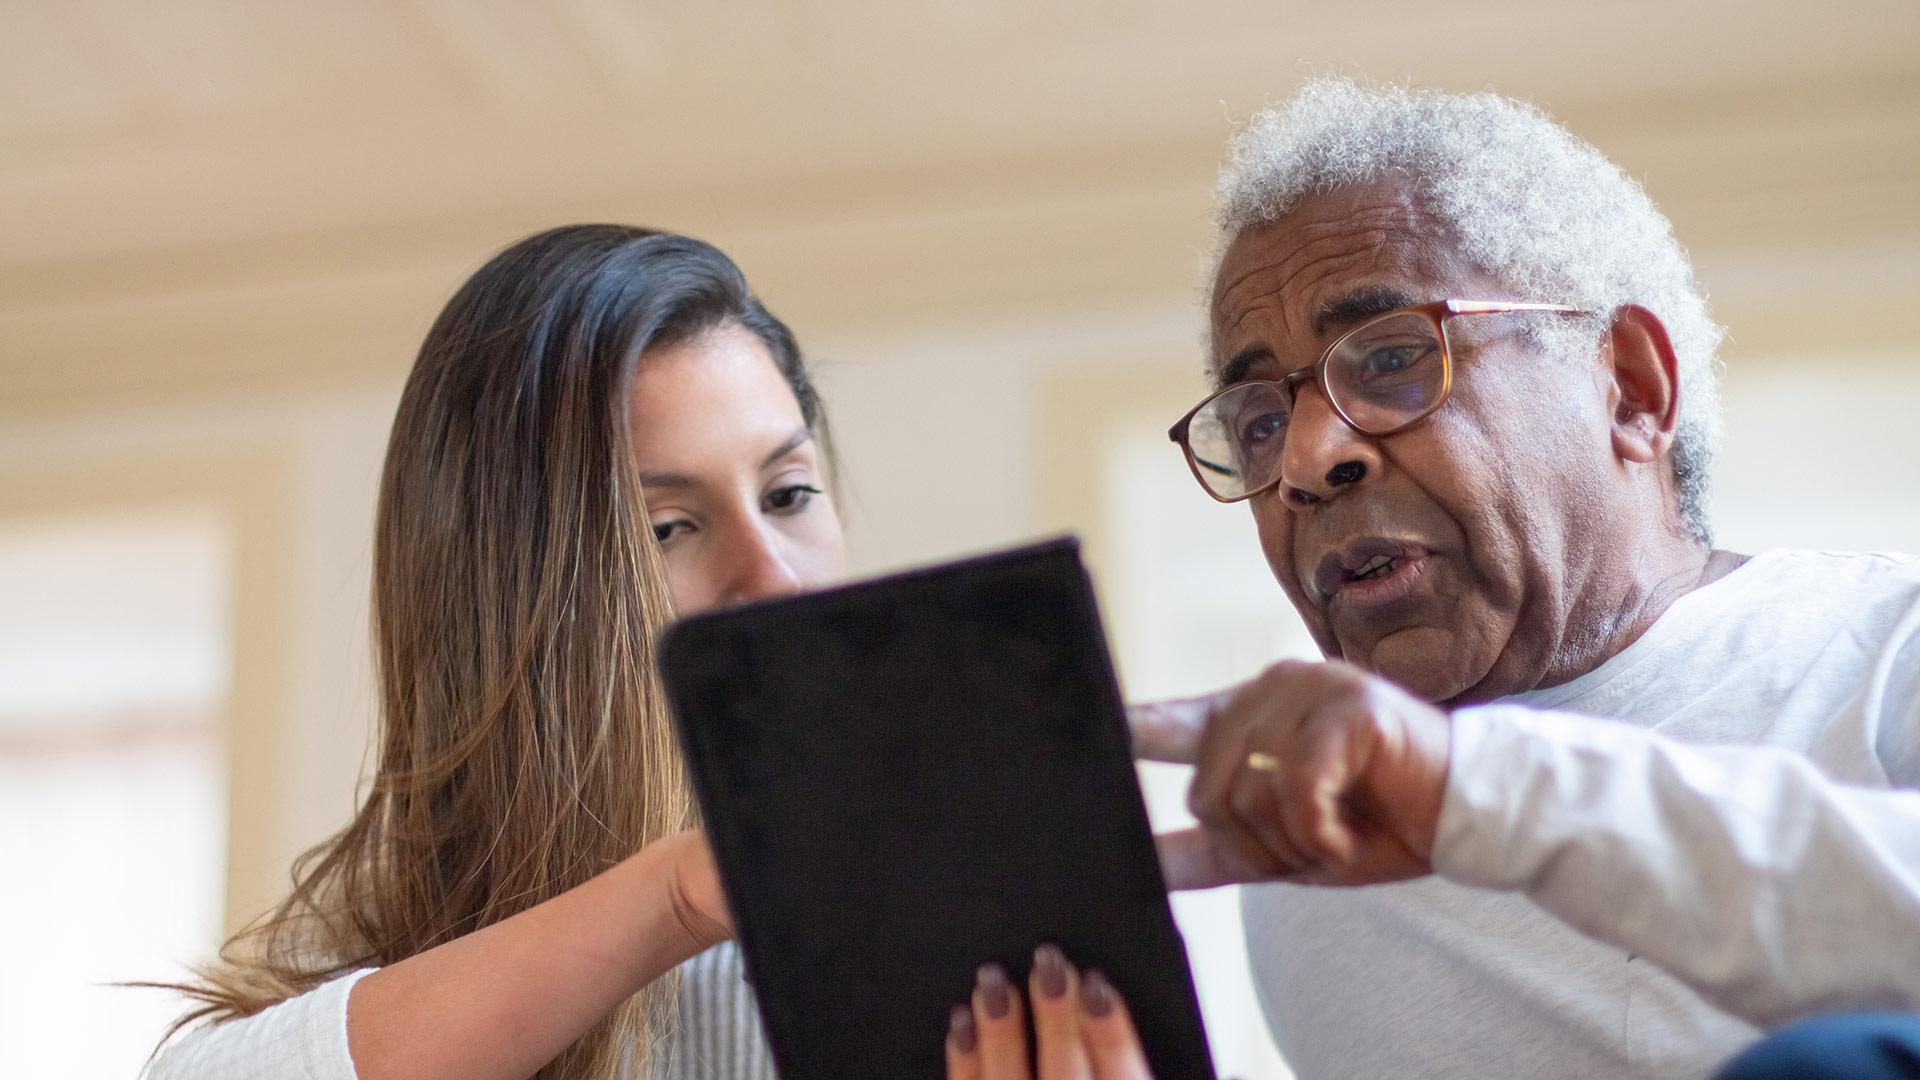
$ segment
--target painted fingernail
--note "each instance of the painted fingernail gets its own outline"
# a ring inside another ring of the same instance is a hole
[[[1048,999],[1058,999],[1066,993],[1068,984],[1065,957],[1061,950],[1052,945],[1042,945],[1034,952],[1034,965],[1039,993]]]
[[[971,1008],[964,1005],[954,1005],[950,1012],[949,1036],[955,1049],[959,1052],[965,1054],[974,1052],[977,1047],[978,1035]]]
[[[1088,1015],[1097,1018],[1104,1018],[1113,1011],[1114,1003],[1113,991],[1103,974],[1096,970],[1089,971],[1083,976],[1081,988],[1082,1007]]]
[[[1006,1017],[1012,1008],[1011,992],[1005,971],[998,964],[986,964],[977,971],[977,982],[982,995],[984,1009],[990,1018],[998,1020]]]

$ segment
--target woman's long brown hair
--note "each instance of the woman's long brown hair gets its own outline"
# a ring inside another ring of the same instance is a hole
[[[669,592],[629,454],[627,393],[640,356],[733,322],[763,339],[819,436],[823,415],[792,335],[751,296],[739,269],[716,248],[688,238],[618,225],[557,228],[513,245],[470,278],[442,311],[420,349],[393,423],[378,503],[373,566],[373,626],[381,700],[376,772],[351,823],[295,862],[291,894],[269,915],[236,935],[185,990],[197,1004],[174,1028],[244,1017],[361,967],[391,964],[532,907],[582,883],[654,840],[692,824],[690,797],[654,668],[657,634],[671,615]],[[661,979],[606,1017],[537,1076],[581,1080],[640,1071],[672,1008],[674,980]]]

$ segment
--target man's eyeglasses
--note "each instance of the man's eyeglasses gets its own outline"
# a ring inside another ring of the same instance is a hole
[[[1446,323],[1457,316],[1523,312],[1588,313],[1570,305],[1449,300],[1398,309],[1372,318],[1334,341],[1316,363],[1277,380],[1240,381],[1207,397],[1169,429],[1169,438],[1181,445],[1193,474],[1212,497],[1223,502],[1239,501],[1268,490],[1280,483],[1280,457],[1300,383],[1314,380],[1340,419],[1363,435],[1384,436],[1403,430],[1430,415],[1445,402],[1452,384],[1452,360]]]

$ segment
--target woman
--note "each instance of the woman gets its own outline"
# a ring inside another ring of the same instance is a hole
[[[1025,1001],[998,964],[980,967],[971,1001],[952,1008],[945,1048],[948,1080],[1153,1080],[1124,999],[1098,970],[1080,972],[1057,947],[1045,944],[1035,951]],[[1032,1031],[1031,1049],[1028,1036],[1029,1005]]]
[[[727,913],[705,842],[698,834],[653,662],[658,632],[675,612],[796,590],[842,572],[842,537],[829,490],[825,417],[792,334],[750,294],[738,269],[717,248],[685,237],[618,226],[578,226],[547,231],[508,248],[464,284],[431,327],[406,385],[391,434],[376,517],[373,614],[381,700],[378,769],[352,823],[296,863],[292,893],[270,917],[236,937],[188,991],[199,1004],[178,1026],[207,1020],[156,1058],[153,1077],[421,1078],[771,1077],[736,955]],[[670,973],[694,956],[677,999]]]

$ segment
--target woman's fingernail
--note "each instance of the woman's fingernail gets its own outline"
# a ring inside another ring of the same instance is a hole
[[[1090,1016],[1103,1019],[1113,1011],[1114,995],[1110,985],[1102,974],[1097,970],[1087,972],[1083,977],[1081,985],[1082,1008]]]
[[[977,1047],[978,1036],[971,1008],[965,1005],[954,1005],[950,1012],[950,1024],[949,1035],[955,1049],[962,1054],[974,1052]]]
[[[1041,994],[1048,999],[1058,999],[1067,992],[1066,956],[1054,945],[1043,945],[1035,950],[1034,963],[1038,987]]]
[[[998,964],[986,964],[977,971],[977,983],[982,994],[983,1004],[988,1017],[996,1020],[1005,1018],[1011,1010],[1011,991],[1005,971]]]

